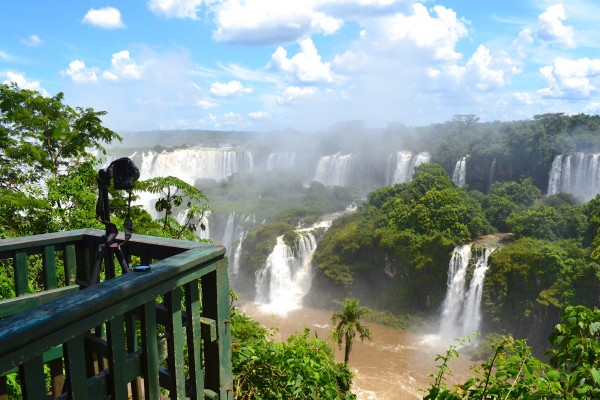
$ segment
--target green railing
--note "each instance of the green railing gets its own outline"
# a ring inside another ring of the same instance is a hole
[[[8,390],[19,384],[25,399],[164,399],[230,399],[232,395],[231,359],[227,265],[222,246],[136,235],[127,244],[126,253],[152,269],[147,272],[132,272],[91,286],[87,285],[103,231],[89,229],[6,240],[0,240],[0,262],[13,264],[15,298],[0,301],[0,364],[0,400],[9,399]],[[32,268],[41,269],[42,292],[30,294],[30,273]]]

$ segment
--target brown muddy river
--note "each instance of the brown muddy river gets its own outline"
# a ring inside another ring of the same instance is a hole
[[[402,331],[371,323],[367,323],[372,333],[372,341],[356,342],[350,356],[349,366],[355,375],[353,382],[353,392],[357,394],[358,400],[380,400],[421,399],[425,393],[421,389],[428,387],[434,379],[428,376],[436,372],[436,354],[444,352],[444,347],[436,346],[430,337]],[[274,327],[279,329],[279,335],[284,339],[296,332],[308,327],[322,339],[327,338],[331,327],[331,318],[332,312],[307,308],[291,311],[285,316],[261,311],[260,306],[256,304],[247,304],[239,307],[266,327]],[[469,374],[472,363],[466,360],[451,362],[450,366],[454,375],[448,383],[464,381]],[[343,361],[343,351],[336,349],[336,358]]]

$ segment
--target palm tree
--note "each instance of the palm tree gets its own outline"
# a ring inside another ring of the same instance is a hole
[[[336,341],[341,350],[344,341],[344,363],[348,364],[350,352],[357,333],[362,341],[365,339],[371,339],[371,332],[369,328],[361,323],[360,319],[367,315],[368,309],[359,305],[358,299],[350,298],[346,298],[342,304],[342,308],[334,313],[332,317],[332,322],[335,326],[331,334],[334,341]]]

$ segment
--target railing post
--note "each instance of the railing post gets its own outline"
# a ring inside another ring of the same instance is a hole
[[[27,268],[28,266],[27,253],[23,251],[17,251],[14,256],[14,269],[15,291],[16,296],[20,296],[24,294],[28,293],[28,272]]]
[[[168,356],[167,361],[169,371],[171,387],[169,388],[170,394],[170,399],[175,400],[185,398],[185,385],[184,364],[182,319],[181,300],[181,288],[178,287],[166,294],[165,299],[165,304],[167,308],[167,324],[166,329],[169,333],[167,337]]]
[[[219,394],[221,400],[232,398],[231,353],[230,309],[229,300],[230,296],[227,272],[227,262],[225,258],[216,262],[216,270],[202,277],[202,317],[215,320],[217,324],[217,339],[215,343],[210,340],[210,334],[208,329],[203,330],[203,336],[205,348],[205,387]]]
[[[189,375],[192,388],[191,398],[204,399],[204,375],[202,359],[201,338],[200,305],[199,282],[196,280],[193,281],[185,285],[185,307],[188,317],[186,329],[187,339]]]

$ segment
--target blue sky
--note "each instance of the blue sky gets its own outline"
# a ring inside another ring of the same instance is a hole
[[[0,82],[16,82],[23,88],[34,89],[50,96],[63,91],[67,104],[107,111],[105,125],[116,131],[172,129],[267,130],[292,128],[317,131],[344,120],[361,120],[371,127],[383,127],[392,121],[414,126],[446,121],[456,114],[477,114],[483,121],[531,119],[533,115],[550,112],[599,114],[600,110],[600,4],[594,0],[547,1],[543,0],[505,0],[501,1],[449,0],[415,2],[404,0],[170,0],[130,1],[104,0],[22,0],[0,2]]]

